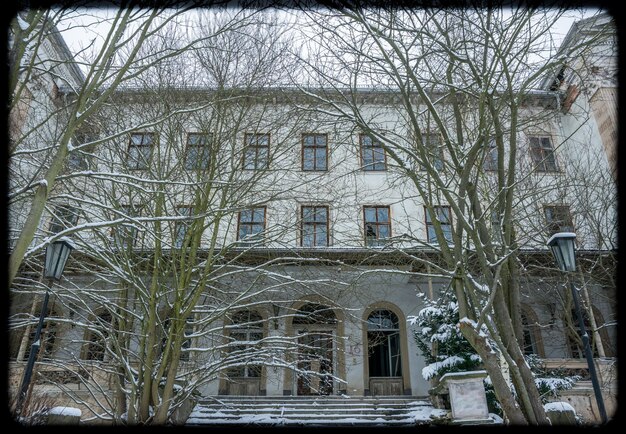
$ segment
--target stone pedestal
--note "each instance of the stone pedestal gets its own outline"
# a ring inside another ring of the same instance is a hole
[[[449,373],[444,375],[440,381],[438,393],[443,393],[447,391],[449,395],[453,423],[464,424],[472,424],[493,423],[493,420],[489,417],[485,389],[484,390],[483,380],[487,375],[486,371],[469,371],[467,372]]]

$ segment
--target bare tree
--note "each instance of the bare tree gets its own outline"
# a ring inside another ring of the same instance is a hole
[[[529,226],[536,201],[557,191],[550,172],[554,170],[556,151],[568,147],[567,137],[561,137],[556,122],[559,115],[556,94],[536,89],[541,78],[562,65],[563,60],[580,52],[585,46],[609,35],[601,31],[592,41],[586,40],[555,57],[551,28],[565,10],[510,9],[408,10],[392,7],[360,8],[358,2],[337,2],[332,8],[309,11],[312,24],[303,31],[303,40],[310,41],[303,57],[303,69],[311,73],[299,82],[331,89],[333,93],[300,88],[338,119],[350,121],[379,144],[390,161],[389,171],[410,182],[412,195],[406,198],[422,203],[428,233],[414,231],[396,239],[408,246],[431,249],[440,255],[437,263],[416,254],[410,258],[418,264],[425,264],[434,275],[447,279],[458,300],[461,331],[481,357],[508,421],[515,424],[548,424],[531,372],[521,351],[520,282],[522,250],[545,245],[545,225],[540,228]],[[555,151],[536,155],[535,136],[556,138]],[[497,353],[502,355],[510,370],[514,395],[501,371]],[[359,88],[373,89],[369,106],[359,95]],[[614,238],[614,230],[604,225],[602,232]]]

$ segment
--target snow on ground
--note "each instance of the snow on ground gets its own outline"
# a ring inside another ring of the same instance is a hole
[[[60,406],[56,407],[51,408],[48,413],[50,415],[76,416],[81,417],[82,413],[80,409],[71,407],[65,407]]]
[[[385,417],[372,418],[342,417],[341,413],[332,413],[326,412],[318,418],[297,419],[297,414],[291,414],[285,417],[277,415],[275,407],[257,408],[255,413],[235,416],[231,413],[227,413],[200,405],[194,408],[187,421],[188,425],[204,424],[263,425],[331,425],[335,424],[346,425],[380,425],[391,424]],[[413,407],[405,411],[403,419],[394,419],[392,424],[426,424],[436,419],[447,416],[448,410],[438,409],[418,401],[410,404]],[[386,410],[380,407],[376,410]]]

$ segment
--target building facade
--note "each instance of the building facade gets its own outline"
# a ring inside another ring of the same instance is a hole
[[[410,319],[425,307],[423,297],[433,300],[451,288],[451,273],[441,259],[442,249],[452,246],[457,224],[476,221],[456,213],[450,196],[430,186],[433,175],[446,180],[452,192],[462,190],[453,168],[454,156],[440,131],[425,116],[417,142],[397,93],[361,88],[350,92],[367,127],[331,112],[332,103],[347,110],[344,93],[319,89],[167,89],[123,88],[73,134],[66,165],[48,197],[45,216],[12,289],[9,352],[13,387],[17,386],[41,308],[40,296],[48,284],[41,279],[43,246],[60,236],[69,236],[77,243],[62,281],[51,286],[52,304],[46,318],[37,387],[90,401],[91,417],[112,418],[118,390],[137,386],[132,381],[146,375],[207,396],[226,395],[268,395],[427,396],[432,384],[421,375],[427,364],[417,348]],[[524,352],[565,365],[567,360],[583,358],[577,329],[572,329],[571,300],[544,242],[559,230],[577,232],[580,278],[587,306],[591,306],[596,356],[609,360],[616,355],[615,261],[616,225],[614,183],[599,179],[579,190],[572,187],[584,168],[610,175],[614,134],[593,107],[605,87],[573,99],[571,86],[563,92],[551,88],[531,92],[521,108],[524,128],[519,128],[515,166],[523,169],[517,186],[523,193],[513,206],[519,249],[519,285]],[[35,183],[38,175],[24,167],[44,167],[49,156],[43,152],[59,135],[43,138],[23,134],[10,161],[11,189],[18,192],[28,176]],[[498,173],[498,148],[488,139],[475,181],[483,197],[485,227],[497,234],[503,221],[491,206]],[[27,205],[11,203],[11,231],[18,233]],[[30,111],[18,128],[29,132],[41,124],[41,114]],[[49,121],[62,131],[64,109]],[[416,158],[409,152],[415,142],[426,158]],[[26,151],[39,142],[42,160]],[[72,88],[65,86],[61,101],[72,100]],[[475,119],[467,115],[468,132],[476,128]],[[418,113],[424,99],[414,98]],[[468,251],[477,249],[466,239]]]

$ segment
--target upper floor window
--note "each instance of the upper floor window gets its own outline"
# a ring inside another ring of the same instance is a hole
[[[246,170],[252,170],[267,169],[268,167],[269,157],[270,135],[268,134],[252,133],[245,133],[245,144],[243,164],[243,168]]]
[[[130,169],[148,169],[152,156],[155,137],[155,133],[133,133],[130,137],[130,141],[128,151],[128,157],[127,164]]]
[[[55,207],[49,229],[53,233],[58,233],[68,228],[76,225],[78,221],[78,209],[72,205],[64,204]]]
[[[443,236],[448,242],[452,241],[452,228],[450,214],[450,206],[435,206],[433,207],[435,219],[433,216],[427,207],[425,209],[427,236],[428,243],[438,243],[437,236],[436,227],[434,223],[435,220],[439,222]]]
[[[303,206],[301,209],[301,225],[301,246],[306,247],[327,246],[329,241],[328,230],[328,206]]]
[[[184,333],[184,339],[182,343],[181,350],[179,357],[179,360],[184,361],[190,361],[191,338],[194,332],[194,319],[192,315],[186,319]]]
[[[119,223],[114,227],[112,232],[115,245],[119,248],[126,248],[129,246],[134,246],[136,242],[138,229],[133,222],[126,222]],[[120,211],[123,215],[117,215],[114,217],[118,218],[121,217],[130,219],[139,215],[138,209],[131,205],[120,205]]]
[[[483,163],[483,169],[486,171],[496,171],[498,168],[498,150],[495,138],[491,137],[485,145],[485,153]]]
[[[239,212],[238,221],[238,235],[237,239],[241,241],[254,241],[258,240],[265,228],[266,208],[264,207],[256,207],[244,210]]]
[[[385,240],[391,236],[390,210],[388,206],[367,206],[363,208],[364,216],[364,224],[365,242],[366,246],[379,246],[385,244]]]
[[[544,205],[544,213],[546,224],[546,228],[549,235],[552,235],[559,232],[573,232],[574,230],[572,218],[570,212],[569,206],[565,205]]]
[[[210,162],[210,146],[212,138],[212,135],[207,133],[188,133],[185,154],[184,167],[188,170],[203,170],[208,169]]]
[[[327,159],[328,155],[327,142],[327,134],[302,134],[302,171],[327,171]]]
[[[440,171],[444,168],[444,157],[440,134],[436,133],[427,133],[422,136],[423,140],[428,156],[428,160],[432,166],[433,170]]]
[[[177,206],[177,216],[189,217],[185,219],[176,221],[174,227],[174,245],[177,249],[183,246],[188,231],[191,224],[190,218],[193,214],[193,206]]]
[[[547,136],[529,136],[529,144],[532,161],[538,171],[546,172],[553,171],[557,171],[557,166],[551,138]]]
[[[370,136],[361,133],[360,138],[361,166],[364,171],[382,171],[386,170],[386,157],[384,149],[381,143]]]

